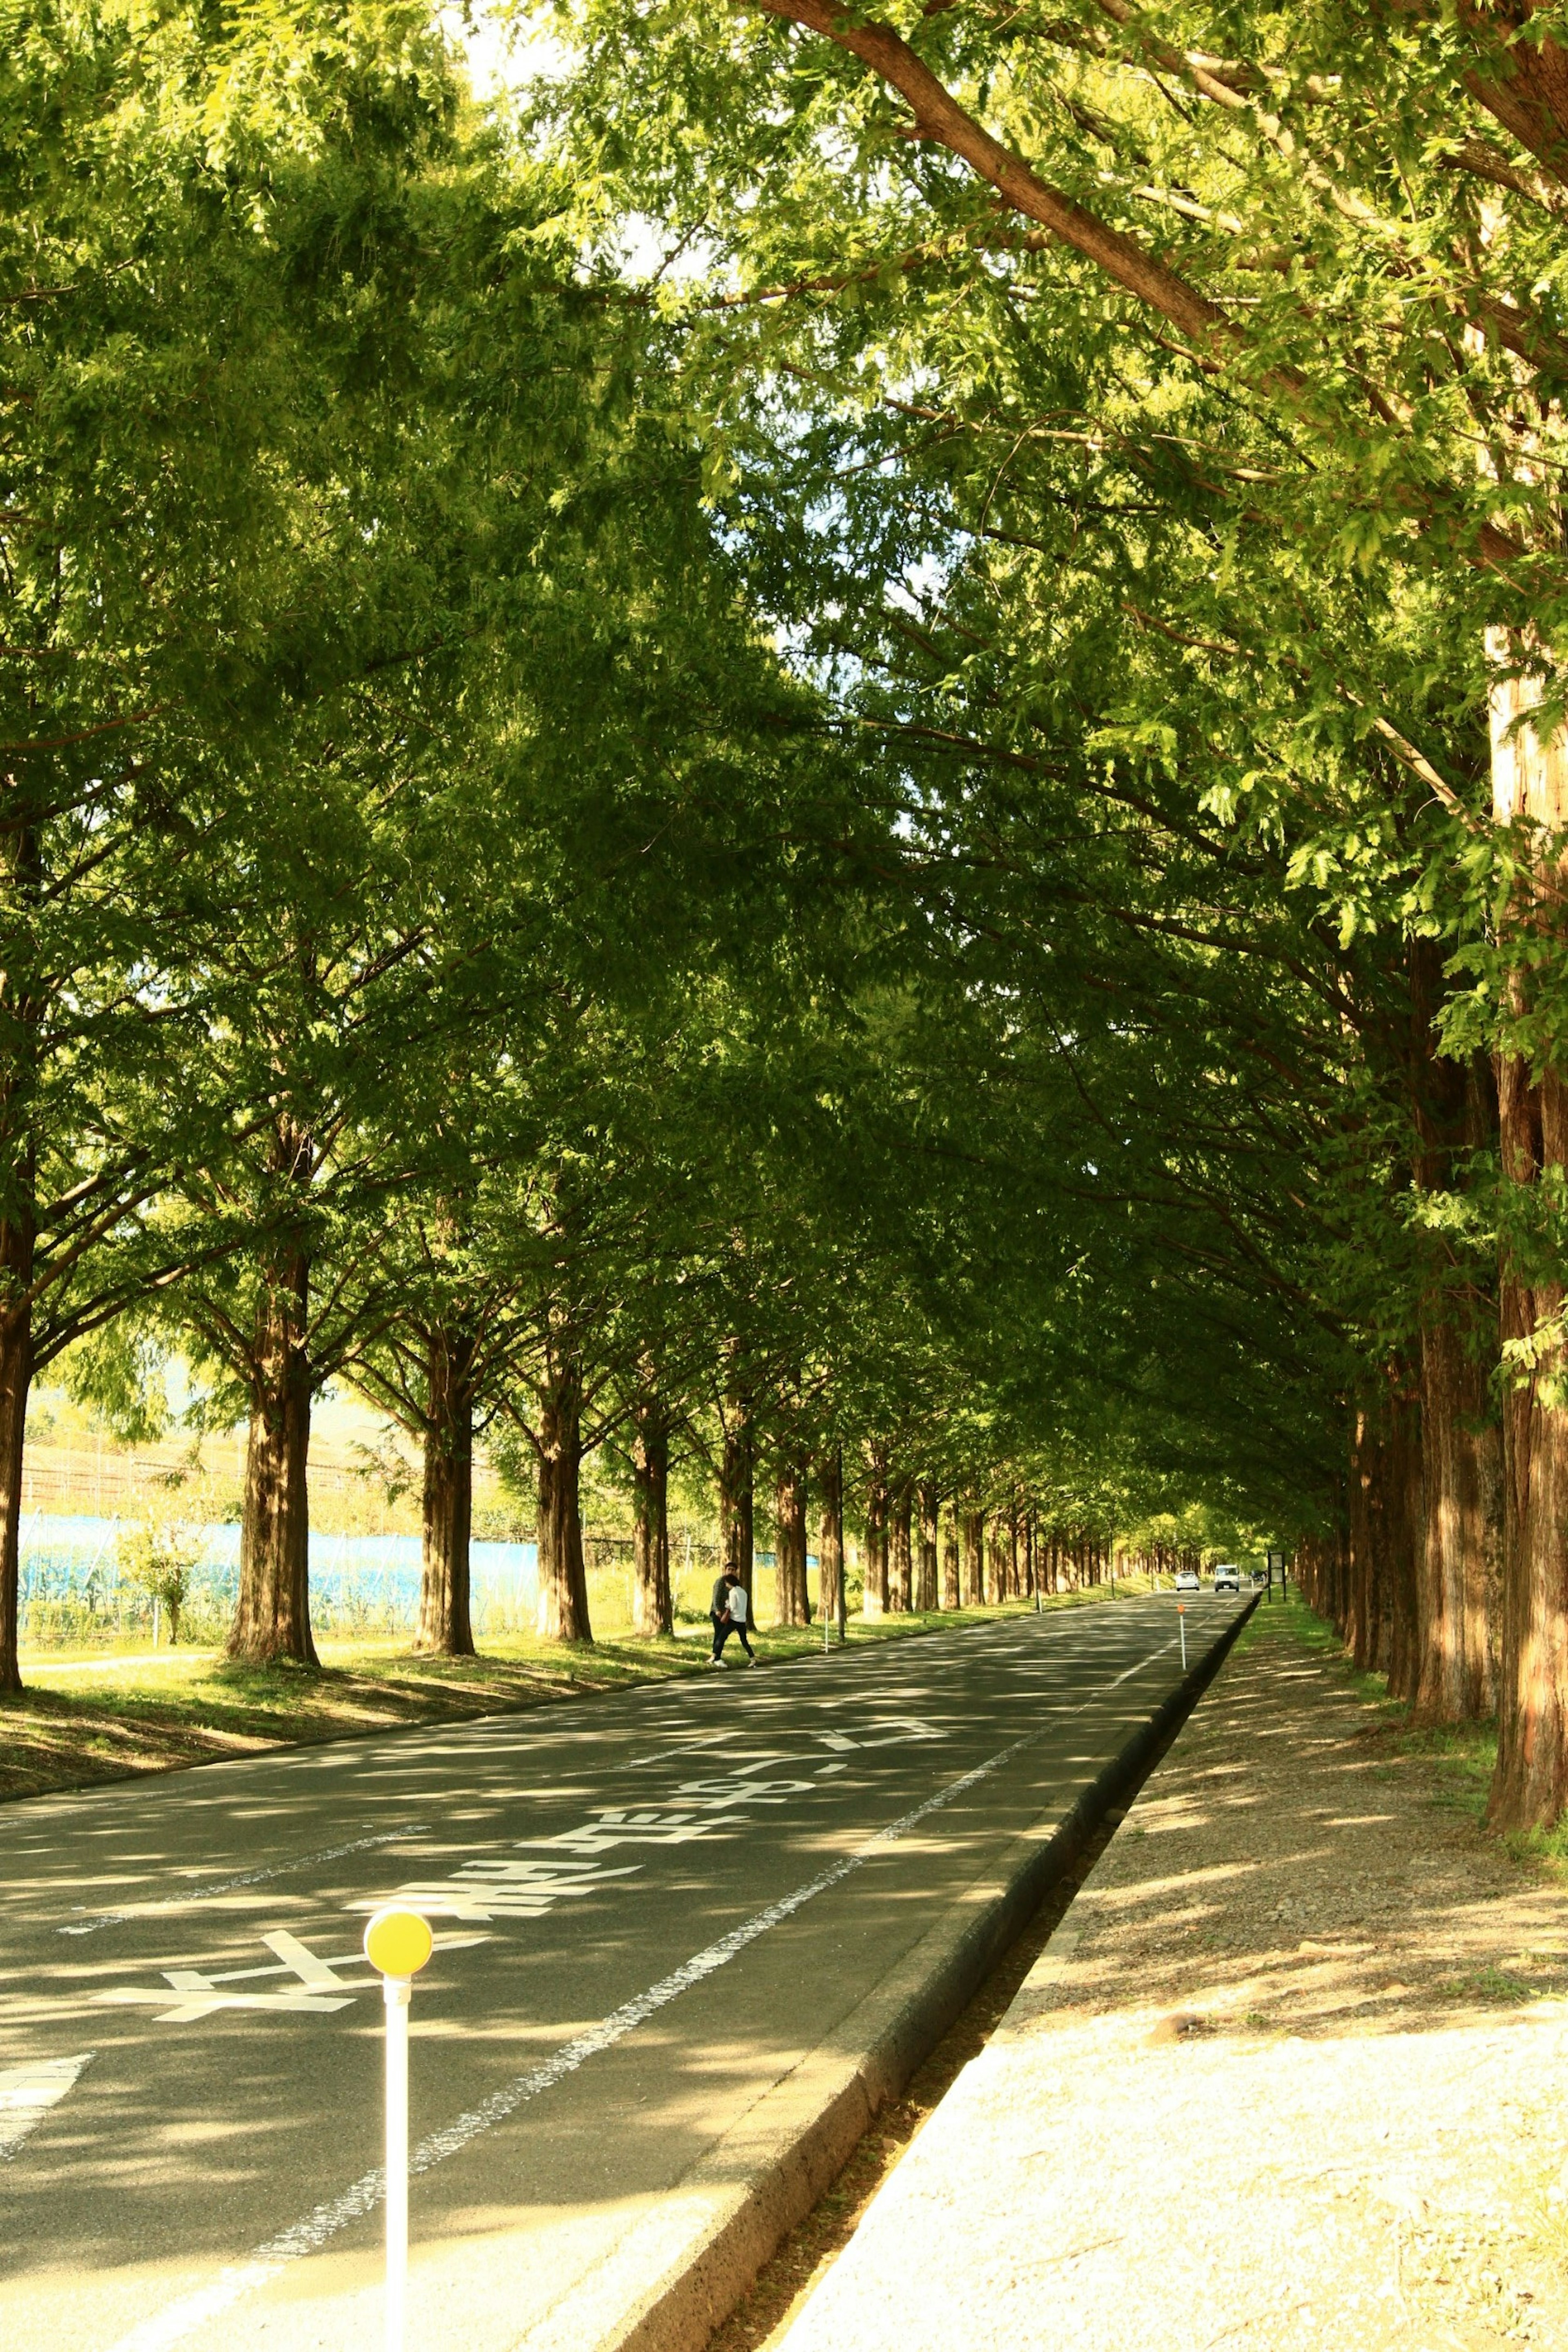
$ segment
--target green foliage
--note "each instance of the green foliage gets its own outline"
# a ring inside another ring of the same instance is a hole
[[[121,1528],[117,1538],[116,1556],[120,1574],[132,1587],[161,1605],[167,1620],[170,1644],[177,1646],[181,1615],[190,1593],[198,1554],[193,1530],[150,1514],[139,1521]]]

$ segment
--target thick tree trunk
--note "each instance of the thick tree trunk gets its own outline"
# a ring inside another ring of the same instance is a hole
[[[912,1540],[913,1488],[911,1480],[900,1479],[889,1497],[889,1544],[888,1601],[890,1612],[908,1613],[912,1606],[913,1582]]]
[[[633,1476],[634,1532],[633,1632],[637,1638],[654,1638],[673,1633],[673,1603],[670,1574],[668,1506],[669,1431],[662,1406],[653,1398],[644,1398],[636,1412],[631,1451]]]
[[[776,1621],[784,1625],[803,1626],[810,1622],[807,1580],[806,1473],[803,1464],[785,1464],[781,1469],[775,1487],[776,1570]]]
[[[982,1510],[972,1509],[963,1513],[963,1525],[964,1606],[969,1607],[984,1606],[984,1517]]]
[[[1419,1373],[1426,1528],[1417,1559],[1415,1714],[1425,1723],[1459,1721],[1491,1712],[1495,1629],[1489,1622],[1489,1590],[1496,1566],[1496,1524],[1501,1509],[1501,1440],[1489,1398],[1498,1349],[1496,1304],[1457,1253],[1447,1220],[1416,1234],[1422,1255]],[[1469,1155],[1493,1151],[1498,1141],[1495,1085],[1489,1069],[1441,1057],[1434,1051],[1444,989],[1442,946],[1418,940],[1409,949],[1411,1006],[1410,1081],[1416,1139],[1411,1175],[1419,1197],[1464,1187]]]
[[[424,1456],[422,1578],[416,1648],[457,1657],[475,1654],[470,1619],[470,1559],[475,1341],[470,1334],[456,1327],[436,1327],[429,1335]]]
[[[914,1606],[921,1612],[934,1612],[938,1605],[938,1535],[940,1495],[936,1486],[927,1480],[918,1486],[919,1534]]]
[[[1369,1634],[1378,1569],[1379,1499],[1377,1492],[1379,1444],[1372,1410],[1358,1405],[1352,1414],[1349,1537],[1350,1575],[1349,1606],[1342,1635],[1357,1668],[1365,1672],[1370,1664]]]
[[[885,1457],[874,1453],[871,1465],[866,1526],[865,1563],[862,1613],[866,1619],[882,1617],[889,1607],[889,1492]]]
[[[985,1557],[986,1572],[984,1580],[990,1606],[1000,1606],[1007,1597],[1006,1587],[1005,1520],[999,1514],[991,1526]]]
[[[19,1527],[26,1408],[32,1370],[31,1308],[25,1306],[0,1313],[0,1693],[16,1694],[22,1688],[19,1668]],[[0,1226],[0,1265],[5,1265],[7,1229]]]
[[[1421,1415],[1426,1523],[1420,1581],[1419,1666],[1415,1702],[1415,1720],[1436,1724],[1475,1719],[1490,1714],[1494,1699],[1488,1623],[1489,1566],[1500,1469],[1500,1434],[1491,1426],[1486,1371],[1475,1360],[1457,1322],[1439,1312],[1424,1315],[1421,1335]]]
[[[586,1585],[581,1520],[582,1380],[578,1365],[567,1359],[550,1367],[550,1377],[541,1394],[536,1447],[538,1459],[538,1497],[537,1528],[539,1593],[536,1626],[542,1639],[589,1643],[593,1640]]]
[[[751,1603],[754,1562],[754,1439],[750,1402],[733,1396],[728,1401],[720,1485],[721,1541],[723,1565],[743,1587]],[[755,1611],[749,1608],[750,1622],[755,1624]]]
[[[821,1496],[818,1527],[819,1581],[820,1604],[824,1620],[841,1622],[844,1615],[844,1558],[841,1454],[837,1449],[818,1465],[818,1481]]]
[[[1391,1696],[1413,1700],[1418,1679],[1421,1655],[1418,1620],[1422,1552],[1426,1540],[1419,1386],[1405,1366],[1390,1399],[1386,1442],[1386,1475],[1389,1517],[1389,1591],[1384,1646],[1378,1664],[1387,1675]]]
[[[258,1301],[250,1381],[251,1399],[241,1529],[238,1595],[227,1644],[230,1656],[258,1664],[286,1657],[314,1666],[318,1664],[310,1622],[308,1460],[312,1386],[308,1348],[309,1261],[297,1252],[273,1268]]]
[[[1502,1440],[1504,1472],[1501,1652],[1499,1696],[1499,1755],[1489,1811],[1493,1824],[1510,1831],[1554,1824],[1568,1798],[1568,1354],[1559,1336],[1565,1296],[1549,1232],[1568,1158],[1568,1078],[1551,1061],[1537,1073],[1523,1054],[1505,1049],[1498,1058],[1499,1112],[1505,1199],[1500,1279],[1500,1322],[1506,1365]],[[1493,814],[1501,824],[1528,820],[1555,838],[1568,824],[1568,733],[1542,739],[1526,716],[1542,699],[1538,684],[1522,680],[1496,684],[1491,696]],[[1561,870],[1540,877],[1552,894],[1533,901],[1526,884],[1512,918],[1522,945],[1507,1012],[1516,1023],[1529,1020],[1529,934],[1560,928]],[[1488,653],[1503,664],[1515,653],[1505,635],[1489,630]]]
[[[950,1508],[943,1527],[942,1538],[942,1605],[944,1610],[958,1610],[962,1605],[961,1561],[959,1516],[955,1502]]]

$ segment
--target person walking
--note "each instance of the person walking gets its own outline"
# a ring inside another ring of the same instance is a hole
[[[733,1572],[727,1570],[717,1580],[713,1591],[710,1614],[714,1629],[713,1644],[710,1664],[716,1667],[723,1664],[722,1651],[731,1633],[737,1633],[749,1663],[754,1666],[757,1662],[748,1637],[749,1605],[747,1593]]]

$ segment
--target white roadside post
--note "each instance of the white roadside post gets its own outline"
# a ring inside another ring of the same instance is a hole
[[[1177,1609],[1181,1643],[1181,1654],[1184,1675],[1187,1669],[1187,1657],[1184,1620],[1186,1605],[1184,1601],[1178,1600]]]
[[[396,1907],[380,1910],[368,1923],[363,1940],[367,1960],[382,1975],[385,2014],[385,2131],[386,2268],[384,2314],[384,2352],[404,2352],[408,2231],[408,2030],[412,1978],[427,1963],[434,1947],[429,1924],[418,1913]]]

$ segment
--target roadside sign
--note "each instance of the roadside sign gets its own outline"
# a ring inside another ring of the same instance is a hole
[[[378,1911],[367,1923],[363,1941],[367,1960],[382,1974],[385,2018],[385,2134],[386,2274],[384,2307],[384,2352],[404,2352],[407,2258],[408,2123],[408,2014],[413,1977],[427,1963],[435,1944],[428,1922],[417,1912],[395,1906]]]

